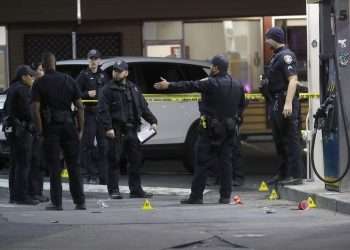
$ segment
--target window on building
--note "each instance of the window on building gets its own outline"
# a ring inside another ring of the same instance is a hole
[[[228,58],[230,63],[229,70],[233,77],[239,80],[244,84],[245,88],[249,91],[258,89],[260,75],[263,71],[262,37],[261,22],[261,18],[254,18],[250,19],[239,19],[211,21],[205,22],[188,22],[184,24],[184,41],[186,49],[186,55],[188,59],[203,60],[210,60],[215,54],[225,54]]]
[[[145,56],[152,57],[172,57],[179,58],[183,57],[184,52],[183,49],[183,23],[180,21],[175,21],[165,22],[145,22],[143,26],[144,53]]]
[[[209,60],[217,54],[224,54],[229,58],[230,64],[229,70],[232,75],[243,83],[248,91],[258,89],[259,81],[259,77],[263,72],[263,45],[262,22],[262,18],[244,18],[242,19],[188,21],[184,22],[180,21],[168,22],[145,22],[143,26],[144,52],[144,56],[161,57],[183,57],[188,59],[201,60]]]
[[[8,85],[7,62],[7,38],[6,27],[2,26],[0,26],[0,89],[1,91],[5,89]]]
[[[274,17],[274,26],[278,26],[283,28],[286,34],[287,44],[290,49],[296,54],[297,60],[297,65],[298,77],[300,81],[307,82],[307,39],[306,20],[306,16],[290,16],[285,17]]]

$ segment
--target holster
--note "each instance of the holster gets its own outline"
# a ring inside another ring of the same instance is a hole
[[[68,111],[57,110],[53,110],[48,108],[42,111],[42,112],[44,120],[44,123],[48,125],[53,123],[57,124],[68,123],[72,123],[74,122],[72,114],[72,112]]]
[[[2,127],[2,131],[3,131],[6,137],[7,138],[12,135],[14,134],[14,128],[15,130],[14,125],[13,118],[9,116],[5,116],[2,121],[3,125]]]
[[[259,90],[264,97],[266,101],[266,102],[270,102],[270,104],[273,100],[273,98],[268,88],[268,78],[267,80],[266,78],[261,81],[261,86],[260,84]]]

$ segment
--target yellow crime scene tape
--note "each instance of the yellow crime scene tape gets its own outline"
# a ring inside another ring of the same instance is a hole
[[[144,94],[145,99],[149,102],[186,102],[199,101],[201,97],[200,94],[196,93],[190,93],[188,94]],[[258,93],[246,93],[245,96],[246,100],[249,100],[264,101],[265,99],[262,94]],[[300,93],[299,95],[299,99],[312,99],[319,98],[321,94],[317,93]],[[82,100],[83,103],[95,103],[98,101],[94,100]]]

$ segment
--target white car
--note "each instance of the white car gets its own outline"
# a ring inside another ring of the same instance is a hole
[[[0,96],[0,158],[8,158],[9,152],[10,152],[8,143],[7,143],[5,135],[3,131],[2,130],[2,125],[3,127],[1,120],[2,120],[4,111],[3,112],[4,105],[6,98],[6,93],[1,93]]]
[[[160,81],[161,76],[169,81],[190,80],[198,80],[207,77],[210,69],[210,64],[206,62],[180,59],[164,58],[134,57],[115,57],[117,58],[102,59],[101,64],[101,69],[111,77],[113,64],[117,59],[122,59],[128,63],[129,67],[129,79],[138,85],[148,102],[151,110],[158,119],[158,131],[157,135],[146,143],[144,148],[146,152],[144,157],[151,158],[161,155],[170,158],[177,158],[182,157],[186,168],[191,172],[193,169],[194,145],[197,135],[197,131],[199,114],[197,101],[198,93],[188,94],[183,94],[166,91],[160,92],[153,88],[154,83]],[[88,60],[68,60],[57,62],[57,70],[68,74],[75,78],[81,71],[87,67]],[[162,150],[161,154],[157,150]]]

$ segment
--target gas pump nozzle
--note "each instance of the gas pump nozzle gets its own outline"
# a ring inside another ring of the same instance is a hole
[[[330,94],[322,104],[320,107],[313,116],[315,120],[314,127],[315,130],[319,129],[323,129],[325,128],[327,123],[326,120],[334,118],[332,112],[334,109],[334,103],[336,95],[334,94]]]

